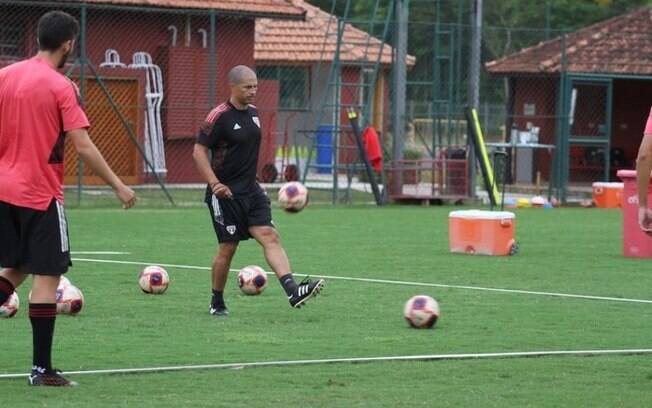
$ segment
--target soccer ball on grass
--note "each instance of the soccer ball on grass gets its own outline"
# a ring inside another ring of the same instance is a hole
[[[148,266],[142,270],[139,276],[139,285],[142,291],[149,294],[162,294],[167,290],[169,283],[169,276],[166,270],[159,266]]]
[[[82,291],[72,283],[69,279],[62,275],[59,282],[56,292],[56,296],[55,300],[56,304],[57,314],[78,315],[81,311],[85,302]],[[32,292],[30,291],[28,295],[29,300],[31,303]]]
[[[404,306],[404,317],[412,328],[432,328],[435,324],[440,315],[440,310],[437,301],[431,297],[424,295],[418,295],[410,298]]]
[[[83,307],[84,303],[84,296],[80,289],[75,286],[68,281],[68,283],[60,284],[56,293],[56,299],[57,313],[62,314],[75,315],[79,314]]]
[[[238,274],[238,286],[243,293],[247,295],[258,295],[264,290],[268,282],[267,276],[264,270],[260,266],[250,265],[252,266],[247,266],[241,269]]]
[[[0,318],[10,318],[16,315],[19,309],[20,303],[19,298],[16,292],[13,292],[4,304],[0,305]]]

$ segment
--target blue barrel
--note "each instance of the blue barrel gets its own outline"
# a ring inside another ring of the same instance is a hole
[[[317,141],[317,153],[316,162],[318,166],[316,171],[320,174],[330,174],[332,171],[333,146],[332,145],[333,141],[334,125],[320,125],[317,129],[316,139]]]

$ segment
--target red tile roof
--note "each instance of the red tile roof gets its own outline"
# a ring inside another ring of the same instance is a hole
[[[293,21],[262,18],[256,20],[255,59],[257,63],[279,63],[283,64],[312,63],[320,61],[328,61],[334,59],[337,41],[337,17],[330,14],[302,0],[290,0],[293,5],[306,10],[306,21]],[[378,54],[382,47],[381,63],[387,65],[392,63],[392,47],[386,44],[382,44],[380,40],[359,29],[347,24],[343,34],[343,45],[340,50],[340,58],[342,62],[375,62],[378,58]],[[408,55],[407,59],[408,65],[414,65],[416,58]]]
[[[565,40],[566,68],[568,72],[652,75],[652,7],[645,7],[623,15],[601,22],[567,35]],[[561,38],[559,37],[522,50],[516,53],[485,64],[487,70],[493,74],[538,73],[560,73],[562,63]]]
[[[272,17],[290,17],[302,19],[305,12],[302,8],[292,5],[291,0],[83,0],[75,0],[80,3],[83,2],[97,4],[107,4],[119,6],[129,6],[171,8],[196,9],[213,9],[220,13],[244,14],[248,15]],[[69,0],[58,0],[63,1],[71,2]]]

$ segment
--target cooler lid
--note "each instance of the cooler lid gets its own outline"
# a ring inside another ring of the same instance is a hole
[[[617,172],[617,176],[622,179],[624,180],[625,179],[636,178],[636,171],[634,170],[618,170]]]
[[[591,185],[594,187],[609,188],[622,188],[624,187],[624,183],[620,182],[595,182]]]
[[[515,219],[515,214],[511,212],[503,211],[497,211],[475,210],[459,210],[457,211],[453,211],[449,213],[449,218],[477,219],[496,219],[500,220],[505,219]]]

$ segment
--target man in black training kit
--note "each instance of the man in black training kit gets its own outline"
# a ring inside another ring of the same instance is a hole
[[[211,315],[226,316],[229,312],[222,297],[232,259],[237,249],[239,242],[253,237],[263,248],[266,260],[277,276],[287,295],[291,307],[299,308],[311,297],[320,292],[324,285],[324,279],[312,280],[307,278],[297,285],[291,273],[288,259],[272,221],[270,201],[266,194],[256,181],[256,173],[261,137],[260,122],[256,108],[253,104],[257,90],[257,79],[253,70],[243,65],[232,68],[228,75],[231,92],[230,98],[209,113],[199,132],[194,148],[193,157],[199,172],[207,182],[206,200],[219,244],[218,251],[212,265],[212,301],[208,311]],[[212,165],[209,159],[209,148],[212,152]]]
[[[64,141],[68,138],[82,160],[100,177],[111,186],[125,209],[135,204],[135,193],[121,181],[110,168],[89,137],[87,130],[90,125],[80,103],[79,95],[75,84],[56,70],[64,66],[79,31],[79,24],[72,16],[59,10],[43,14],[38,23],[37,34],[39,50],[36,56],[0,69],[0,267],[0,304],[4,303],[31,273],[33,279],[29,310],[33,342],[33,366],[28,379],[29,385],[50,386],[64,386],[77,385],[62,376],[60,372],[52,367],[51,357],[56,315],[56,291],[62,274],[66,273],[71,264],[67,225],[63,204]]]

